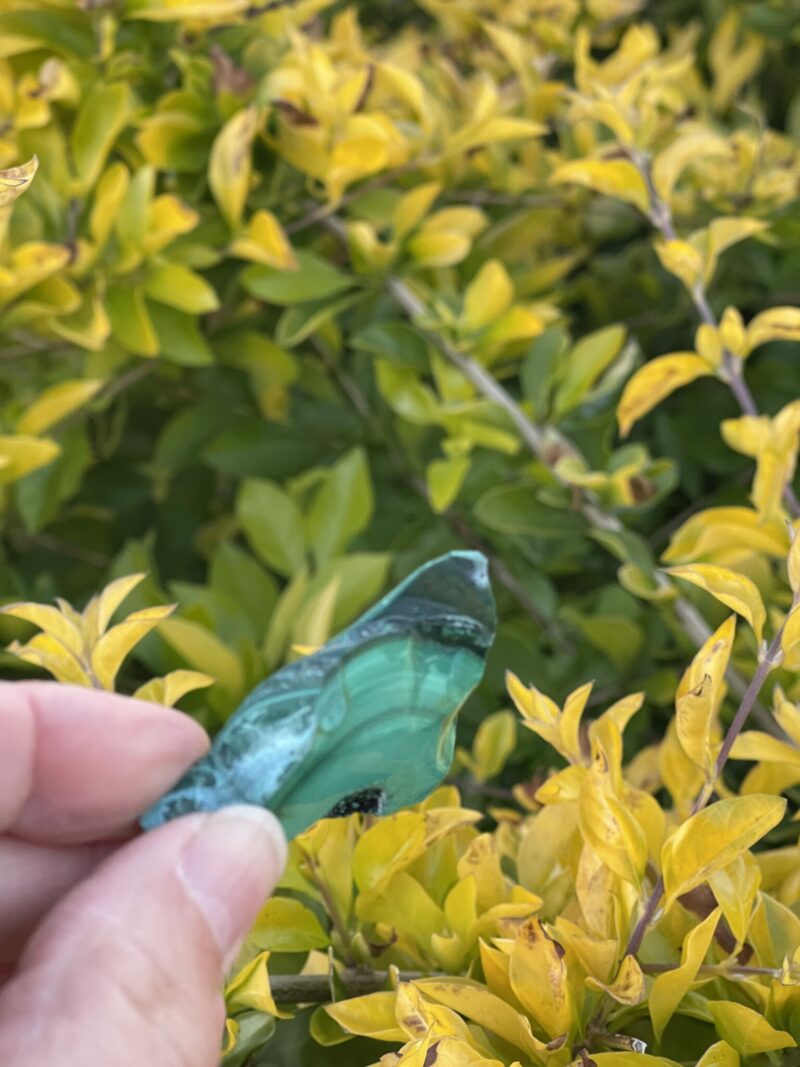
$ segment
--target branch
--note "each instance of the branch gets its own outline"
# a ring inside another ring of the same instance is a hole
[[[660,195],[655,187],[649,162],[642,153],[634,150],[627,150],[628,158],[638,170],[646,184],[650,201],[650,219],[661,235],[669,242],[678,239],[670,206]],[[743,413],[749,416],[759,416],[759,409],[742,373],[742,364],[727,347],[723,347],[722,361],[725,381]],[[704,283],[701,279],[688,291],[700,319],[705,324],[717,329],[718,321],[710,305]],[[800,517],[800,503],[791,485],[787,484],[783,491],[783,499],[788,512],[795,518]]]
[[[409,982],[442,975],[435,972],[409,971],[370,971],[347,967],[333,976],[328,974],[316,975],[269,975],[270,991],[276,1004],[320,1004],[334,1002],[337,998],[334,984],[348,997],[355,997],[388,990],[397,982]],[[734,963],[700,965],[698,974],[710,977],[753,978],[762,977],[780,979],[781,968],[741,966]],[[641,963],[643,973],[656,975],[676,970],[680,965],[676,963]]]

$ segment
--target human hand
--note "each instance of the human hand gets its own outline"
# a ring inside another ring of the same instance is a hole
[[[189,815],[134,839],[135,819],[209,747],[205,732],[184,714],[120,696],[50,683],[0,683],[0,1064],[9,1067],[56,1063],[61,1067],[212,1067],[217,1063],[225,1016],[221,988],[225,969],[285,864],[286,846],[278,821],[261,809],[240,806],[209,815]]]

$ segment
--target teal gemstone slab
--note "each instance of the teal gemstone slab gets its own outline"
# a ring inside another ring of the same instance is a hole
[[[140,819],[147,830],[189,812],[213,811],[230,804],[248,803],[272,809],[291,838],[325,816],[342,816],[355,811],[389,813],[421,800],[442,781],[453,759],[457,712],[481,679],[497,623],[486,558],[478,552],[455,551],[423,565],[322,649],[277,671],[249,694],[216,736],[209,753]]]

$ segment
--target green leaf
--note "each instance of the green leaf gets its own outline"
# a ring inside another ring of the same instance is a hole
[[[374,323],[350,337],[349,342],[352,347],[397,364],[425,372],[429,371],[429,360],[426,340],[416,329],[402,322],[387,321]]]
[[[290,577],[302,569],[305,563],[305,541],[302,516],[293,499],[276,484],[264,480],[250,479],[242,483],[236,502],[236,515],[250,544],[256,552],[272,569],[285,576]]]
[[[261,265],[253,265],[245,269],[242,275],[242,284],[250,294],[269,303],[280,305],[292,305],[321,300],[346,290],[353,285],[353,279],[329,264],[326,260],[309,251],[299,251],[295,254],[300,268],[294,271],[284,271]]]
[[[550,327],[530,343],[520,369],[520,377],[524,396],[532,406],[534,419],[544,422],[550,410],[549,400],[556,367],[567,346],[567,340],[562,329],[558,327]]]
[[[624,327],[613,325],[583,337],[559,363],[559,382],[554,396],[553,409],[556,418],[563,415],[577,407],[603,372],[614,362],[622,350],[626,334]]]
[[[234,598],[240,610],[246,613],[253,624],[259,639],[263,637],[278,599],[279,592],[275,580],[248,553],[231,542],[223,542],[212,556],[209,572],[209,580],[212,587],[216,588]]]
[[[322,488],[318,491],[307,517],[306,530],[308,540],[313,547],[317,564],[322,564],[339,554],[368,524],[372,515],[374,505],[372,487],[366,455],[362,449],[356,448],[345,455],[328,473]]]
[[[585,527],[585,522],[577,513],[565,510],[550,508],[535,499],[533,487],[522,485],[499,485],[485,492],[474,505],[474,515],[487,527],[502,533],[525,535],[558,540],[581,533]]]
[[[119,82],[93,88],[88,94],[73,127],[71,150],[80,191],[87,192],[95,183],[117,136],[127,123],[131,109],[130,91],[125,83]]]
[[[165,359],[183,366],[205,366],[214,362],[213,352],[201,332],[196,317],[162,304],[148,302],[147,308],[158,338],[159,351]]]
[[[287,348],[294,347],[310,336],[341,312],[363,298],[362,293],[352,293],[333,301],[326,300],[289,307],[280,315],[275,332],[275,342]]]

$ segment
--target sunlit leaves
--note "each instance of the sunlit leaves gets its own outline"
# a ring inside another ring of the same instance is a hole
[[[704,564],[693,564],[666,569],[668,574],[689,582],[708,592],[722,603],[744,617],[752,628],[759,643],[766,619],[766,613],[761,596],[754,582],[746,576],[726,568]]]
[[[91,600],[82,613],[78,613],[66,602],[60,600],[57,607],[27,603],[6,605],[0,612],[36,625],[42,632],[24,644],[14,641],[8,649],[21,659],[45,669],[60,681],[112,690],[118,672],[131,650],[154,628],[172,613],[174,606],[159,605],[134,611],[119,623],[109,628],[111,618],[119,605],[145,576],[140,574],[116,580],[101,594]]]
[[[716,871],[725,867],[759,840],[782,820],[787,803],[782,797],[753,795],[746,797],[721,800],[692,816],[672,833],[663,847],[661,861],[667,902],[671,903],[678,897],[701,883]]]
[[[671,393],[699,378],[711,375],[713,370],[703,359],[691,352],[681,352],[659,357],[648,362],[628,380],[617,408],[617,417],[622,435],[626,437],[634,424]]]

